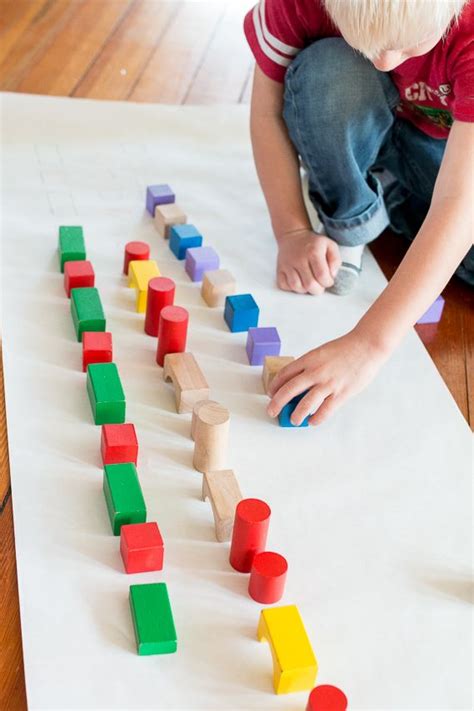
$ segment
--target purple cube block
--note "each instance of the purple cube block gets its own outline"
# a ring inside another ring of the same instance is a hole
[[[161,184],[159,185],[152,185],[147,187],[146,196],[146,210],[154,217],[156,205],[170,204],[175,202],[175,195],[168,184]]]
[[[434,324],[438,323],[441,319],[445,303],[444,297],[439,296],[436,300],[428,309],[423,315],[417,322],[417,324]]]
[[[219,256],[212,247],[196,247],[186,249],[185,266],[185,270],[193,282],[201,281],[205,272],[218,269],[220,264]]]
[[[246,349],[250,365],[263,365],[265,356],[277,356],[280,354],[281,342],[277,329],[274,327],[252,327],[248,329]]]

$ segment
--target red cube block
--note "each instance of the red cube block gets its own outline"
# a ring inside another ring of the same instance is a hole
[[[162,570],[163,566],[164,548],[163,540],[158,526],[156,522],[149,522],[145,523],[129,524],[122,525],[120,535],[120,549],[126,573],[137,573]]]
[[[94,363],[105,363],[112,362],[113,358],[112,339],[112,334],[108,332],[87,332],[83,333],[82,343],[83,345],[83,371],[86,372],[89,364]]]
[[[91,262],[86,260],[81,261],[70,261],[65,263],[64,268],[64,288],[69,299],[70,297],[71,288],[86,287],[94,287],[95,283],[95,273]]]
[[[106,424],[102,426],[101,445],[101,452],[104,465],[111,464],[127,463],[131,462],[137,465],[138,451],[138,442],[134,424]]]

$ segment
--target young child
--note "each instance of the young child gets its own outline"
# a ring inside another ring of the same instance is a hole
[[[269,414],[274,417],[291,398],[308,391],[291,416],[297,426],[311,413],[310,424],[319,424],[341,404],[368,384],[414,323],[434,301],[454,273],[474,285],[473,211],[474,193],[474,0],[263,0],[245,17],[244,30],[256,61],[251,110],[251,134],[255,161],[278,246],[277,283],[281,289],[319,296],[326,289],[339,294],[349,293],[360,277],[363,246],[376,238],[388,226],[414,241],[387,287],[351,332],[304,355],[282,370],[272,383]],[[324,231],[316,234],[315,209]],[[300,160],[306,175],[302,185]]]

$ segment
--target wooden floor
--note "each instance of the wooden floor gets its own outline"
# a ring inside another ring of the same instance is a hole
[[[167,0],[0,0],[0,90],[7,91],[144,102],[180,103],[249,102],[252,61],[240,28],[245,10],[252,5],[252,0],[173,1]],[[12,511],[3,392],[3,376],[0,369],[0,673],[0,711],[15,711],[26,708],[16,576]],[[447,303],[442,322],[437,326],[420,326],[417,330],[464,416],[472,425],[474,421],[474,291],[454,279],[445,292]],[[404,251],[404,244],[387,231],[375,244],[373,250],[386,275],[392,275]]]

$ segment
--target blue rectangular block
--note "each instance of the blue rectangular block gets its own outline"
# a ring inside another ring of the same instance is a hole
[[[259,313],[259,308],[251,294],[241,294],[239,295],[232,295],[226,297],[224,313],[224,318],[231,332],[245,332],[251,327],[255,327],[258,325]]]
[[[171,226],[169,245],[170,249],[178,260],[184,260],[186,256],[186,251],[190,248],[200,247],[202,245],[203,237],[193,224],[180,224]]]
[[[202,281],[205,272],[209,271],[213,271],[219,268],[220,263],[219,256],[212,247],[198,247],[188,249],[186,253],[185,270],[193,282]]]
[[[175,203],[175,195],[168,184],[161,184],[159,185],[152,185],[147,187],[146,196],[146,210],[154,217],[156,205]]]
[[[280,354],[281,342],[277,329],[274,327],[253,327],[248,330],[246,349],[250,365],[262,365],[266,356],[277,356]]]
[[[441,319],[445,303],[445,299],[440,295],[417,322],[417,324],[434,324],[438,323]]]
[[[298,404],[308,392],[306,391],[295,397],[288,403],[282,408],[278,417],[280,427],[294,428],[307,427],[309,426],[309,416],[307,416],[299,426],[293,425],[290,420],[291,416]]]

